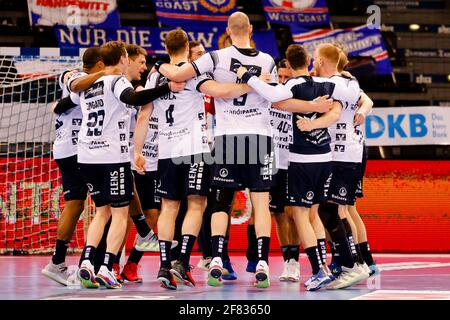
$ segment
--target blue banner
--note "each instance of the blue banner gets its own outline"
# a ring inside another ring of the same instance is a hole
[[[199,25],[219,26],[218,25],[226,26],[229,15],[236,11],[236,0],[158,0],[154,0],[154,4],[159,22],[169,26],[185,26],[194,24]]]
[[[392,67],[389,58],[380,30],[376,29],[372,29],[365,25],[353,28],[329,30],[330,29],[319,29],[311,31],[306,29],[295,28],[291,28],[293,39],[295,43],[303,45],[311,56],[317,46],[323,43],[334,43],[342,45],[349,56],[372,56],[376,61],[376,68],[377,74],[392,74]]]
[[[167,33],[174,28],[145,28],[125,27],[116,29],[98,28],[70,28],[57,26],[53,28],[60,48],[76,48],[83,47],[100,46],[108,41],[116,40],[120,40],[130,44],[136,44],[146,49],[149,54],[165,55],[165,39]],[[226,47],[229,43],[229,39],[224,29],[203,27],[205,28],[184,28],[188,35],[189,40],[201,42],[207,51],[215,50]],[[252,38],[252,45],[259,50],[267,53],[275,58],[280,57],[276,42],[275,36],[272,30],[266,30],[264,31],[254,31]]]
[[[116,0],[32,0],[28,0],[28,7],[31,25],[51,26],[56,25],[62,25],[70,27],[91,26],[95,26],[109,28],[115,28],[120,27],[120,19]]]
[[[325,0],[263,0],[265,15],[268,22],[302,27],[330,25],[330,18],[328,9]]]

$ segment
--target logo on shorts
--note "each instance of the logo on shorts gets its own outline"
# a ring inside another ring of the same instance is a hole
[[[220,169],[219,173],[220,177],[224,178],[228,176],[228,170],[225,168],[221,168],[223,169]]]
[[[345,187],[341,187],[343,188],[340,188],[339,193],[339,195],[343,197],[347,195],[347,191]]]
[[[93,190],[93,185],[89,183],[87,183],[87,185],[89,192],[92,192]]]
[[[312,200],[314,196],[314,192],[310,191],[308,193],[307,191],[306,198],[306,199],[310,201]]]

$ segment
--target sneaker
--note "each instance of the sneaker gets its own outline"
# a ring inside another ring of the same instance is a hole
[[[138,233],[136,237],[134,248],[138,251],[147,252],[160,252],[158,236],[151,230],[145,237],[141,237]],[[175,240],[172,241],[171,249],[175,248],[178,244],[179,243]]]
[[[143,282],[142,277],[140,277],[138,273],[138,269],[139,265],[133,262],[127,262],[125,265],[121,274],[121,277],[129,282],[137,283],[141,283]]]
[[[105,265],[102,265],[99,270],[95,278],[96,281],[102,285],[109,289],[120,289],[122,286],[116,278],[114,270],[110,271]]]
[[[256,260],[248,260],[247,266],[246,268],[246,272],[252,273],[256,273],[256,267],[258,263],[258,261]]]
[[[342,271],[336,278],[336,279],[327,285],[327,289],[331,290],[342,289],[355,285],[361,281],[368,278],[364,277],[366,276],[365,271],[363,275],[356,263],[352,268],[348,268],[344,266],[342,266]]]
[[[328,267],[328,268],[331,272],[334,277],[337,277],[342,271],[341,267],[335,262],[331,262],[331,263]]]
[[[184,283],[184,285],[188,286],[193,287],[197,284],[196,283],[192,276],[190,267],[186,269],[180,261],[176,261],[172,267],[170,271],[179,281]]]
[[[54,264],[51,260],[41,271],[41,272],[44,276],[62,285],[67,286],[68,284],[68,279],[70,275],[68,272],[68,268],[66,266],[64,262],[60,264]]]
[[[120,273],[120,264],[116,263],[114,264],[113,265],[113,271],[117,281],[122,284],[123,282],[124,284],[124,280]]]
[[[370,270],[367,266],[367,269],[365,268],[363,264],[355,263],[355,265],[353,269],[358,275],[358,277],[357,277],[359,281],[357,282],[360,282],[369,278],[370,276]]]
[[[328,275],[326,269],[322,266],[318,273],[314,275],[309,279],[308,284],[306,287],[307,292],[308,291],[316,291],[324,287],[329,283],[331,282],[331,280]]]
[[[222,286],[223,284],[222,280],[223,266],[221,258],[217,257],[213,259],[212,258],[208,272],[208,277],[207,284],[210,286],[219,287],[217,286]]]
[[[371,264],[373,265],[368,266],[370,271],[370,276],[378,275],[380,272],[379,268],[377,267],[376,263]]]
[[[223,262],[223,271],[222,279],[227,280],[235,280],[237,279],[237,275],[233,268],[231,263],[230,260],[226,260],[224,261]],[[227,272],[224,271],[226,270]]]
[[[209,270],[209,268],[211,261],[212,258],[210,257],[204,258],[202,257],[199,262],[198,261],[197,267],[202,270],[207,271]]]
[[[288,263],[289,268],[288,269],[288,280],[292,282],[298,282],[300,279],[300,266],[299,262],[294,259],[290,259]]]
[[[160,268],[157,279],[160,283],[161,287],[172,290],[176,290],[177,289],[177,285],[172,274],[168,268]]]
[[[267,288],[270,286],[269,273],[269,269],[268,264],[264,260],[260,260],[256,268],[256,276],[255,274],[256,281],[254,282],[254,286],[258,288]]]
[[[361,265],[365,272],[370,276],[371,272],[371,270],[367,264],[367,262],[366,264],[365,262]]]
[[[288,281],[289,279],[290,269],[290,265],[288,261],[285,261],[283,265],[283,271],[281,275],[279,276],[279,280],[282,281]]]
[[[96,281],[95,272],[94,266],[92,264],[89,260],[86,260],[82,261],[81,265],[78,271],[78,277],[83,287],[88,288],[99,288],[100,284]]]

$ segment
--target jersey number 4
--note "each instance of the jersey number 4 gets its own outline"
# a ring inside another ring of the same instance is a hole
[[[87,126],[88,127],[87,136],[101,136],[102,132],[102,128],[104,120],[105,115],[105,111],[103,110],[97,110],[99,111],[89,113],[88,115],[88,119]]]
[[[170,124],[168,125],[171,126],[172,126],[174,122],[173,113],[174,109],[174,105],[172,105],[174,104],[170,105],[168,109],[166,111],[166,123]]]

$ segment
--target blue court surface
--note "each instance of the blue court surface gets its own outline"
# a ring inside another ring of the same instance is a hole
[[[50,256],[0,256],[0,299],[5,300],[126,300],[130,299],[145,300],[264,300],[320,300],[324,299],[343,300],[450,300],[450,255],[374,255],[381,272],[378,276],[370,278],[365,282],[344,290],[307,292],[302,285],[310,275],[310,268],[306,256],[301,255],[301,281],[296,283],[278,281],[283,265],[281,256],[270,257],[271,286],[267,289],[259,289],[252,287],[253,274],[245,272],[246,258],[241,255],[233,255],[231,260],[239,278],[234,281],[225,281],[223,287],[218,288],[206,286],[206,272],[197,268],[193,269],[193,275],[197,282],[197,286],[193,288],[179,284],[178,290],[174,291],[161,288],[156,280],[159,261],[159,256],[145,256],[141,263],[140,275],[145,279],[142,284],[124,284],[122,289],[115,290],[101,289],[82,289],[77,285],[65,287],[42,276],[41,269],[49,262]],[[67,265],[76,265],[79,256],[69,256],[66,261]],[[193,256],[191,263],[196,265],[200,257]]]

